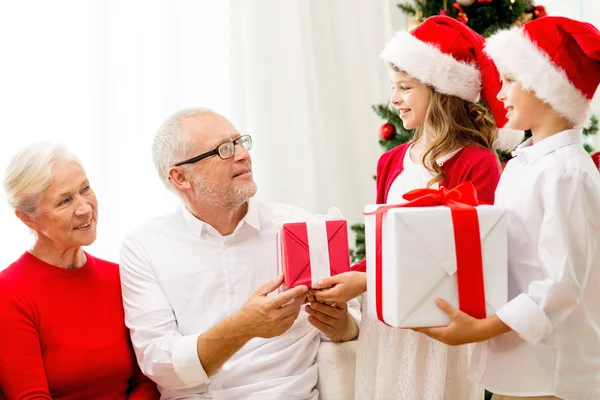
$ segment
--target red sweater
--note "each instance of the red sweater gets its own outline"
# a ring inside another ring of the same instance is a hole
[[[447,177],[439,185],[451,189],[460,184],[468,181],[472,182],[477,190],[478,199],[482,203],[493,204],[495,190],[500,178],[500,169],[497,156],[493,151],[479,147],[465,147],[443,164],[442,169]],[[405,143],[388,151],[381,156],[378,162],[376,179],[377,195],[376,204],[385,204],[389,190],[393,182],[403,170],[404,158],[410,143]],[[366,260],[353,266],[353,270],[366,272]]]
[[[80,268],[68,270],[49,265],[27,252],[0,274],[0,398],[19,399],[158,399],[158,393],[153,382],[141,374],[137,365],[124,321],[118,265],[92,257],[87,253],[87,263]]]

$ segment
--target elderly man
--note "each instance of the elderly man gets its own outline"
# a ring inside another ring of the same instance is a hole
[[[317,367],[315,359],[321,339],[336,341],[353,340],[358,334],[358,327],[346,304],[327,305],[314,302],[304,306],[308,288],[300,286],[278,294],[272,293],[282,284],[282,276],[277,277],[276,254],[276,233],[284,222],[305,220],[311,216],[304,210],[289,206],[264,204],[253,198],[257,189],[253,179],[250,152],[252,144],[250,136],[240,134],[226,118],[207,109],[188,109],[177,113],[166,120],[156,135],[153,148],[154,163],[164,184],[181,198],[183,205],[172,214],[153,219],[129,235],[124,242],[121,251],[121,276],[126,319],[138,361],[143,372],[157,383],[164,399],[187,398],[286,400],[317,399]]]

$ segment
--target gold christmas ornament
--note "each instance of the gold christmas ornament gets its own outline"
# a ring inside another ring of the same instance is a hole
[[[462,6],[468,6],[472,5],[475,1],[476,0],[456,0],[456,2],[460,4]]]
[[[422,22],[422,12],[419,10],[417,10],[415,17],[415,19],[413,19],[410,21],[409,21],[407,26],[408,30],[411,30],[415,28],[421,24]]]

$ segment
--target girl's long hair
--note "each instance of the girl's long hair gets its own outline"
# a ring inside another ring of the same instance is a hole
[[[431,100],[427,111],[424,124],[418,127],[412,140],[413,143],[420,140],[426,131],[428,138],[427,146],[423,154],[422,161],[424,166],[432,175],[432,179],[428,182],[428,186],[444,181],[446,176],[443,170],[436,160],[462,147],[482,147],[493,151],[493,145],[497,132],[496,125],[486,109],[482,106],[451,95],[445,95],[430,88]]]

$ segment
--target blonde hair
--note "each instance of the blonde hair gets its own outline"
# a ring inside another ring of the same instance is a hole
[[[441,166],[435,161],[441,157],[463,147],[480,147],[494,151],[493,144],[497,134],[496,124],[484,107],[455,96],[443,94],[428,86],[431,96],[425,119],[425,123],[417,128],[412,141],[413,143],[422,138],[425,131],[429,139],[422,158],[423,166],[433,175],[432,179],[428,182],[428,186],[444,181],[446,176]]]
[[[40,142],[28,146],[21,150],[11,161],[6,170],[3,184],[8,203],[13,209],[22,211],[31,216],[36,214],[40,198],[45,190],[51,185],[54,175],[54,167],[59,163],[71,161],[81,164],[78,158],[66,150],[63,146],[46,142]]]
[[[422,161],[423,165],[434,177],[427,183],[428,187],[445,180],[446,176],[441,166],[437,164],[436,160],[441,157],[463,147],[481,147],[494,151],[493,144],[497,136],[497,126],[487,110],[482,106],[452,95],[448,95],[438,92],[431,86],[426,84],[430,94],[430,103],[427,110],[424,125],[417,127],[411,142],[414,143],[421,139],[425,131],[430,139],[423,154]],[[392,63],[388,66],[397,72],[408,73]],[[498,159],[498,167],[500,163]]]

